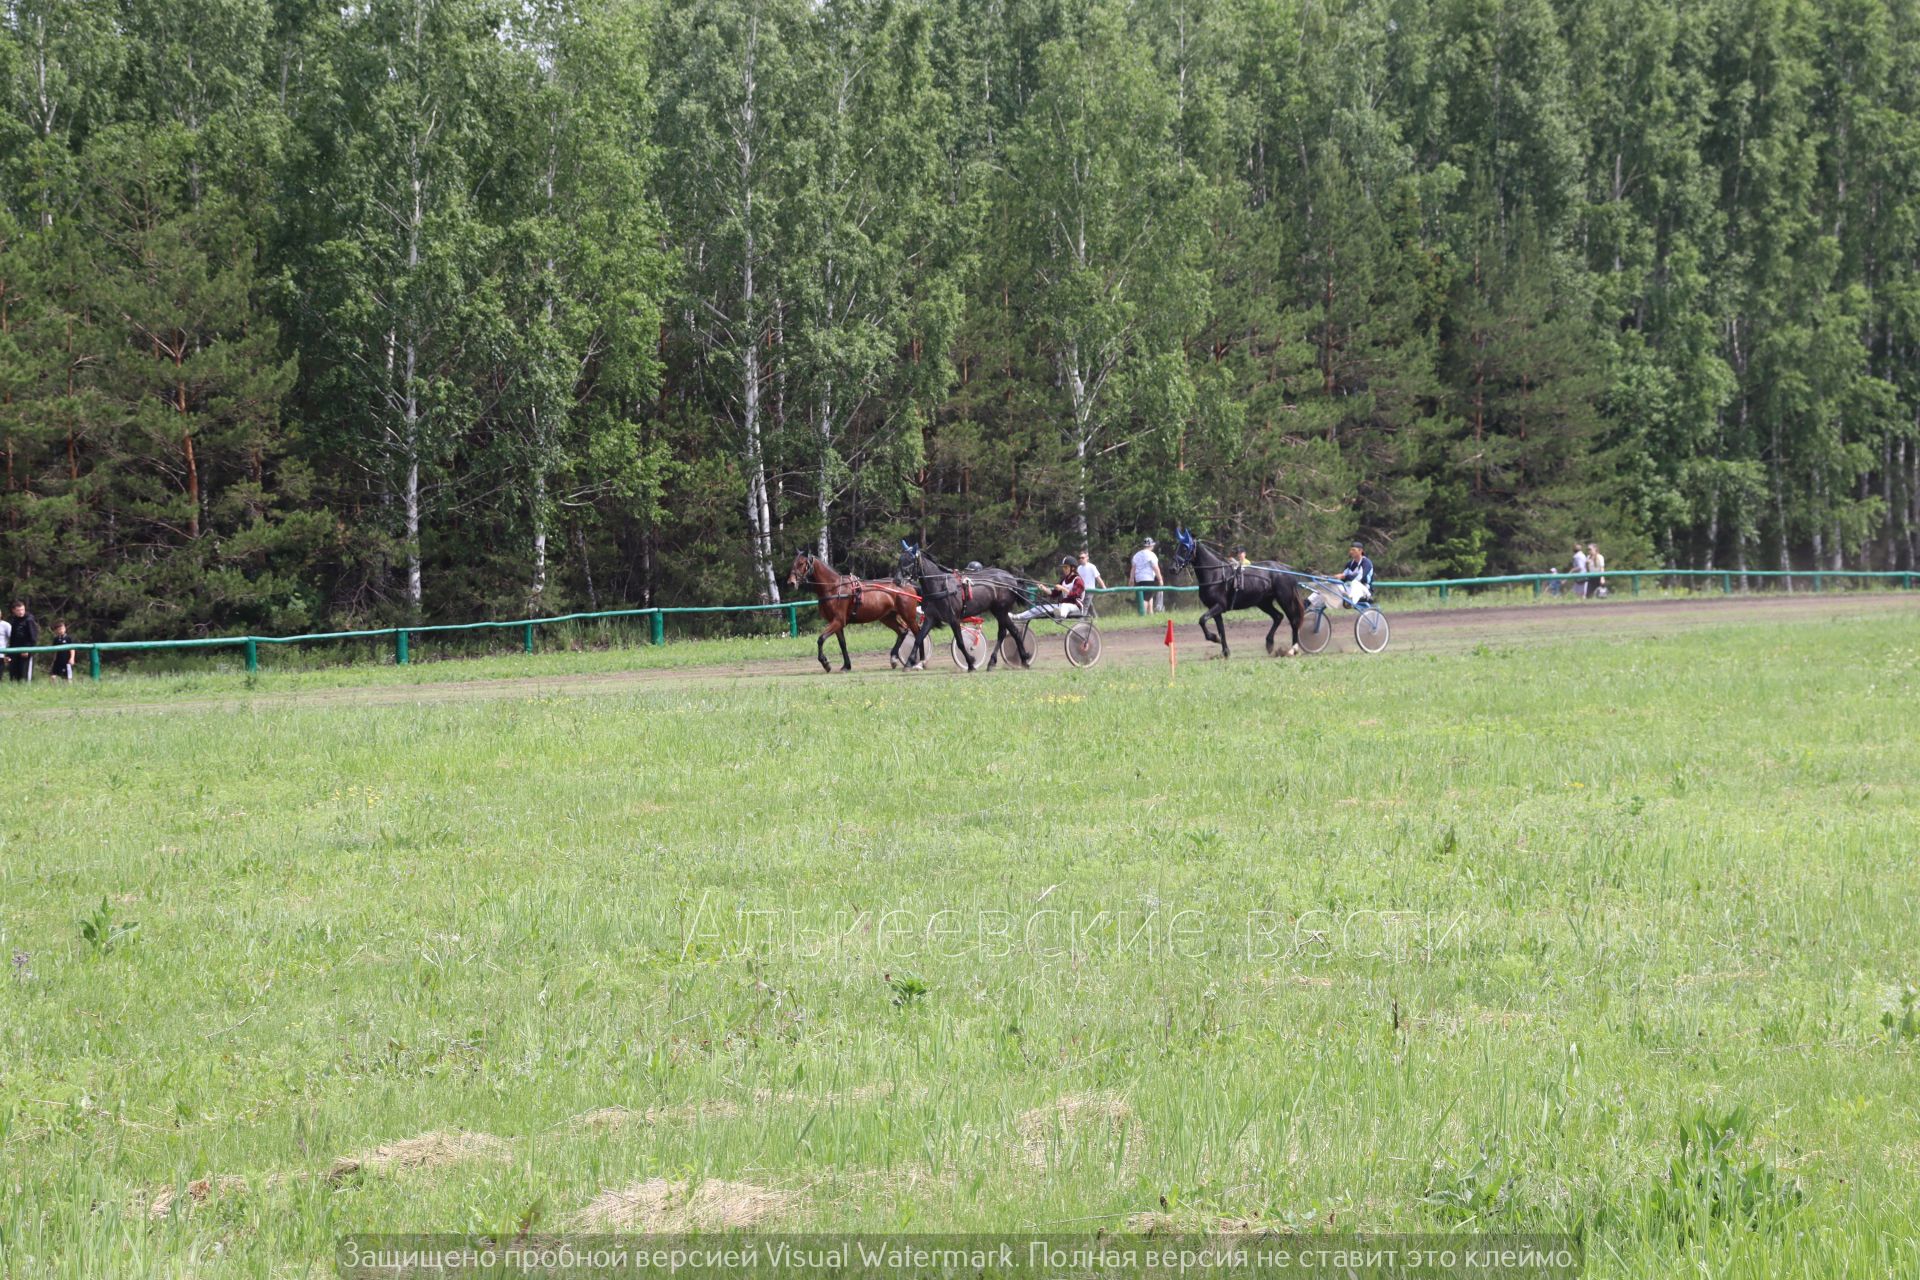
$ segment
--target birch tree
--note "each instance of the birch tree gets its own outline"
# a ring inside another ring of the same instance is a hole
[[[791,41],[803,26],[803,12],[794,0],[702,0],[669,13],[663,22],[661,143],[677,160],[664,172],[667,214],[682,251],[682,284],[675,308],[700,380],[711,388],[737,460],[743,489],[748,558],[756,594],[767,602],[781,599],[774,563],[775,505],[769,477],[774,426],[765,404],[776,306],[769,293],[782,206],[794,183],[792,130],[801,115]]]
[[[1127,443],[1106,440],[1110,427],[1122,418],[1130,378],[1156,380],[1181,376],[1180,363],[1151,359],[1178,346],[1182,313],[1203,299],[1206,280],[1195,264],[1199,186],[1179,162],[1173,143],[1176,102],[1168,84],[1155,74],[1149,49],[1127,29],[1122,8],[1104,3],[1089,13],[1083,28],[1048,43],[1039,52],[1039,88],[1008,150],[1008,198],[1016,211],[1039,340],[1047,347],[1064,395],[1063,427],[1073,494],[1072,534],[1083,544],[1089,535],[1089,492],[1096,455]]]

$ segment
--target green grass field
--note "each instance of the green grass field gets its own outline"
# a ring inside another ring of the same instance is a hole
[[[326,1275],[343,1232],[752,1226],[892,1230],[1263,1226],[1282,1231],[1579,1230],[1592,1276],[1902,1276],[1920,1273],[1920,911],[1920,615],[1909,613],[1430,656],[1183,664],[1176,685],[1142,667],[959,678],[774,681],[460,701],[226,705],[10,717],[0,903],[0,1275]]]

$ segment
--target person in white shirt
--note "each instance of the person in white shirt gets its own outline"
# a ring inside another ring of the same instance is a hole
[[[1597,576],[1594,581],[1591,594],[1597,597],[1604,596],[1607,586],[1604,576],[1606,562],[1605,558],[1594,543],[1589,543],[1587,547],[1588,572]]]
[[[1164,587],[1164,580],[1153,537],[1144,538],[1142,545],[1131,559],[1131,581],[1137,587],[1149,586]],[[1143,598],[1145,612],[1152,613],[1164,609],[1164,592],[1157,591],[1146,593]]]
[[[11,623],[7,619],[4,614],[0,614],[0,650],[7,648],[11,640]],[[0,676],[7,675],[11,660],[4,652],[0,652]]]
[[[1083,550],[1078,553],[1076,572],[1087,590],[1105,589],[1106,585],[1097,567],[1091,562],[1088,551]]]
[[[1574,576],[1573,590],[1576,598],[1585,599],[1589,593],[1589,585],[1584,576],[1588,571],[1588,558],[1584,549],[1577,542],[1574,547],[1571,570]]]

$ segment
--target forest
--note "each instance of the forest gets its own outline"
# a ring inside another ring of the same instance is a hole
[[[1138,539],[1182,523],[1261,555],[1324,568],[1359,536],[1386,577],[1546,570],[1595,539],[1616,568],[1914,568],[1920,548],[1920,0],[224,0],[8,0],[0,17],[0,587],[93,640],[549,614],[569,609],[776,600],[797,547],[878,575],[907,535],[950,563],[976,559],[1032,573],[1085,546],[1115,582]]]

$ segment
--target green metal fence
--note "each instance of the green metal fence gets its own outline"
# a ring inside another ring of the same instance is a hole
[[[1375,589],[1432,590],[1445,602],[1453,590],[1479,587],[1532,585],[1532,594],[1538,598],[1548,592],[1552,583],[1569,589],[1573,584],[1628,581],[1630,595],[1640,595],[1642,580],[1673,581],[1705,580],[1709,591],[1716,585],[1722,594],[1732,594],[1736,579],[1781,580],[1788,591],[1793,590],[1795,581],[1810,583],[1812,591],[1823,591],[1830,580],[1864,583],[1879,582],[1912,590],[1920,571],[1815,571],[1666,569],[1610,570],[1596,574],[1550,573],[1425,580],[1375,580]],[[1097,589],[1095,594],[1132,597],[1136,612],[1144,614],[1146,598],[1151,595],[1197,592],[1197,586],[1128,586]]]
[[[812,598],[774,604],[665,607],[573,613],[517,620],[425,625],[280,636],[239,636],[143,641],[74,642],[7,649],[8,654],[49,654],[71,650],[86,652],[90,678],[100,679],[103,654],[202,649],[242,649],[248,672],[258,671],[260,647],[349,640],[391,640],[395,664],[409,664],[415,637],[454,633],[519,630],[525,652],[534,653],[538,628],[562,623],[626,618],[647,620],[651,644],[664,644],[666,618],[676,615],[784,613],[788,636],[800,635],[799,611],[816,607]],[[1912,590],[1920,573],[1909,571],[1761,571],[1678,569],[1610,570],[1603,574],[1548,573],[1431,580],[1376,580],[1375,589],[1434,590],[1444,602],[1453,590],[1531,585],[1535,596],[1544,595],[1552,584],[1628,582],[1630,595],[1639,595],[1645,578],[1663,582],[1703,581],[1707,589],[1732,594],[1736,579],[1781,580],[1788,591],[1799,581],[1818,593],[1831,581],[1854,584],[1880,583]],[[1131,597],[1136,612],[1144,614],[1148,595],[1194,593],[1198,588],[1187,584],[1161,587],[1122,586],[1099,589],[1095,593],[1111,597]]]

